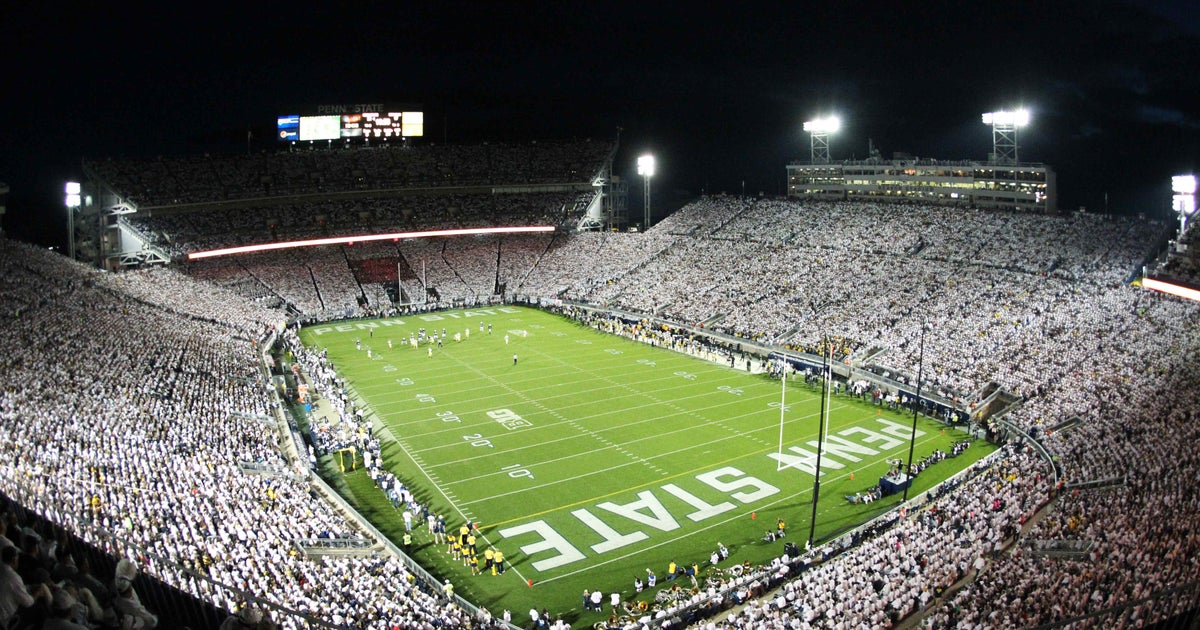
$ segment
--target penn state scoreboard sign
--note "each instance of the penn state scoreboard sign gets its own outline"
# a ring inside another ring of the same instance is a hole
[[[301,113],[285,114],[277,116],[277,138],[283,142],[350,140],[386,139],[423,136],[423,112],[420,105],[362,104],[319,105],[302,109]]]

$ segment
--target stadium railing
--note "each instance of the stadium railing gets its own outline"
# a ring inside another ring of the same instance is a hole
[[[1053,455],[1037,440],[1032,437],[1018,426],[1002,418],[996,419],[996,424],[1010,433],[1016,434],[1027,444],[1033,447],[1046,461],[1052,470],[1053,476],[1053,486],[1058,487],[1061,472],[1061,465]]]

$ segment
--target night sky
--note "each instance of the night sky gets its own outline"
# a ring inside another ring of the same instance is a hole
[[[1058,172],[1060,208],[1102,210],[1125,213],[1166,214],[1170,175],[1196,170],[1200,144],[1200,6],[1195,2],[1091,0],[1076,2],[922,2],[724,3],[275,3],[216,9],[205,3],[163,3],[142,11],[114,2],[70,8],[54,3],[10,3],[0,13],[0,48],[7,69],[0,113],[0,179],[12,188],[3,227],[13,237],[50,245],[65,239],[62,181],[80,177],[80,159],[245,151],[248,128],[256,151],[274,149],[274,118],[307,105],[343,103],[422,103],[426,112],[426,143],[583,138],[613,139],[622,127],[616,173],[633,179],[635,155],[651,150],[659,160],[654,194],[678,199],[708,191],[782,194],[787,161],[809,156],[802,121],[831,112],[842,116],[843,130],[832,138],[832,158],[866,157],[869,138],[889,157],[899,150],[922,158],[984,160],[991,147],[990,129],[979,121],[982,112],[1025,105],[1033,113],[1033,125],[1021,133],[1021,159],[1049,163]],[[630,210],[640,210],[640,188],[631,188]]]

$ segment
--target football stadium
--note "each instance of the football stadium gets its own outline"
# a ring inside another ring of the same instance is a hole
[[[1177,222],[1058,210],[1050,167],[1020,162],[1002,133],[985,162],[831,162],[814,129],[812,159],[787,165],[786,196],[700,195],[657,222],[630,217],[626,185],[613,172],[619,142],[598,140],[467,145],[420,143],[422,111],[359,111],[280,115],[278,152],[84,160],[84,180],[67,186],[72,242],[67,256],[13,240],[0,240],[5,345],[0,540],[6,564],[31,586],[13,605],[13,627],[42,627],[32,611],[107,628],[826,628],[1191,627],[1196,619],[1200,512],[1196,440],[1200,408],[1200,274],[1187,221],[1194,211],[1195,179],[1175,178]],[[398,142],[358,142],[376,131]]]

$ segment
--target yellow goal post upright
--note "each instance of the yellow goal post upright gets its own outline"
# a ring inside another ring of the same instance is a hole
[[[346,470],[344,462],[344,457],[346,453],[350,453],[351,465],[351,471],[356,470],[357,464],[357,450],[355,446],[351,445],[336,451],[338,458],[339,469],[344,474]]]

